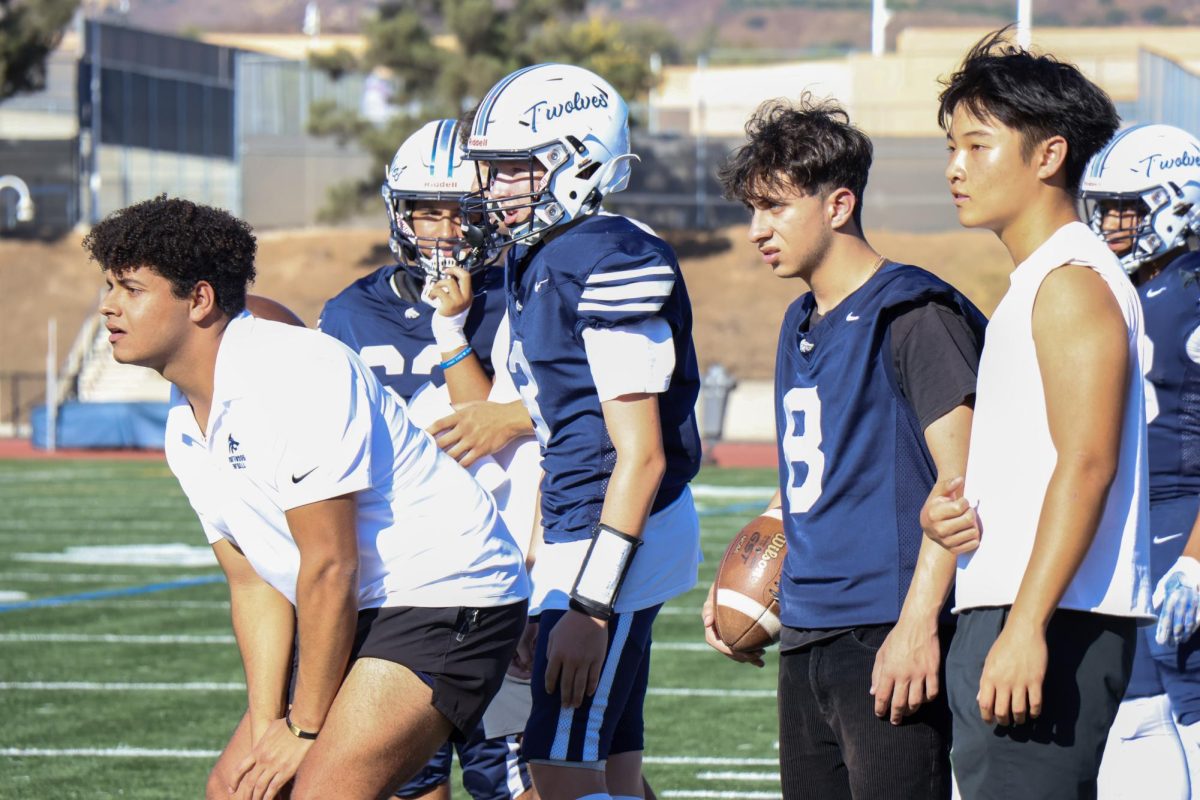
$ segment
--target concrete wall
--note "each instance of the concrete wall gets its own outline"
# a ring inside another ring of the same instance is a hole
[[[241,200],[243,217],[258,229],[305,226],[315,224],[320,210],[326,205],[328,191],[334,185],[376,173],[382,182],[383,165],[374,164],[369,155],[354,147],[340,147],[332,140],[303,136],[247,138],[243,143]],[[383,226],[382,205],[372,205],[368,210],[372,215],[369,220]]]
[[[939,79],[951,75],[970,46],[989,31],[981,28],[909,29],[898,34],[896,51],[877,58],[858,53],[840,59],[754,66],[709,66],[700,75],[694,67],[674,67],[664,70],[664,82],[656,95],[653,112],[662,129],[691,134],[702,129],[709,136],[741,137],[745,120],[762,100],[779,96],[794,98],[807,88],[819,95],[832,95],[845,104],[855,121],[874,136],[942,136],[936,118]],[[1180,61],[1185,66],[1200,66],[1200,27],[1182,28],[1131,27],[1127,28],[1034,28],[1033,47],[1076,64],[1119,103],[1128,104],[1137,98],[1139,49],[1147,48]],[[702,121],[697,111],[701,98],[705,109]]]

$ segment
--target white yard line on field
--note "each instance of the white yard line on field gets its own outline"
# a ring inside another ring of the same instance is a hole
[[[134,520],[74,519],[60,517],[39,520],[11,519],[0,520],[0,531],[30,531],[41,532],[53,530],[75,533],[96,530],[139,531],[184,530],[190,533],[194,531],[199,535],[199,527],[194,519],[169,520]]]
[[[690,697],[722,697],[745,698],[773,698],[778,695],[775,689],[728,689],[678,688],[648,688],[648,694],[655,696]]]
[[[230,609],[230,602],[217,600],[209,601],[198,600],[192,601],[141,600],[121,599],[78,600],[74,605],[94,607],[136,609],[164,609],[168,610],[183,609],[218,610],[226,611]]]
[[[62,757],[81,758],[178,758],[191,759],[195,758],[214,759],[220,755],[220,750],[175,750],[123,747],[111,748],[0,748],[0,757],[46,757],[57,758]]]
[[[727,771],[703,771],[696,774],[696,779],[711,781],[742,781],[765,782],[780,782],[780,775],[776,772],[749,772]]]
[[[234,644],[236,639],[230,634],[195,635],[185,634],[142,635],[138,634],[102,634],[46,633],[29,632],[0,634],[0,643],[9,642],[22,642],[35,643],[40,642],[89,644],[93,643],[116,644]],[[655,642],[652,646],[652,650],[690,652],[708,652],[711,648],[703,642]],[[228,603],[217,603],[210,607],[223,609],[228,608]],[[168,607],[175,604],[163,604]]]
[[[0,691],[13,692],[239,692],[245,690],[246,685],[239,682],[192,681],[177,682],[155,681],[133,682],[111,681],[67,680],[39,681],[0,681]],[[742,698],[775,697],[775,691],[764,688],[672,688],[651,686],[646,692],[653,697],[737,697]]]
[[[752,791],[747,792],[730,790],[719,791],[697,790],[667,790],[656,793],[661,797],[673,800],[780,800],[781,796],[778,792]]]
[[[6,581],[17,582],[53,582],[76,583],[141,582],[152,579],[156,582],[167,582],[194,579],[197,574],[164,576],[149,572],[137,575],[129,574],[118,574],[102,572],[90,573],[17,572],[7,571],[0,571],[0,584]]]
[[[644,763],[666,765],[725,766],[778,766],[778,760],[765,758],[729,757],[667,756],[643,756]]]
[[[29,757],[158,758],[216,758],[221,752],[217,750],[141,748],[125,746],[108,748],[0,748],[0,757]],[[646,756],[643,761],[649,764],[688,766],[726,765],[731,766],[768,766],[776,764],[776,760],[766,759],[727,757],[666,756]],[[758,793],[771,797],[778,797],[767,793]],[[669,796],[684,797],[684,793]],[[703,796],[716,795],[710,792]],[[671,793],[664,792],[659,794],[666,795]]]
[[[122,634],[31,633],[0,633],[0,643],[60,643],[83,644],[236,644],[233,634],[193,635],[179,634],[144,635]]]
[[[245,691],[245,684],[233,682],[228,683],[208,682],[162,683],[143,682],[137,683],[105,682],[81,682],[63,681],[61,682],[0,682],[0,690],[11,691],[184,691]]]
[[[26,682],[0,682],[0,691],[179,691],[183,692],[204,691],[240,691],[245,689],[245,684],[236,682],[106,682],[69,681],[30,681]],[[691,688],[687,689],[652,687],[647,690],[650,696],[740,698],[763,698],[775,696],[775,690],[752,690]]]
[[[694,499],[771,499],[778,487],[772,486],[724,486],[705,484],[691,484],[690,488]]]

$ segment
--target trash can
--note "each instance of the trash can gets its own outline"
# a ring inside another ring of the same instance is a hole
[[[699,429],[703,445],[705,462],[711,460],[710,452],[712,445],[721,440],[727,403],[730,392],[737,386],[737,380],[720,363],[711,365],[703,376],[700,389],[701,399],[701,412],[699,422]]]

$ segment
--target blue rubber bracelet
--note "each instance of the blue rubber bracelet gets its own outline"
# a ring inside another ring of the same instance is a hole
[[[441,363],[442,370],[445,370],[459,363],[473,352],[472,346],[468,345],[465,349],[461,351],[447,360]]]

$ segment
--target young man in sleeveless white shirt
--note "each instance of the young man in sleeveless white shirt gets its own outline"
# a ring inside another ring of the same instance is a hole
[[[1151,618],[1148,573],[1148,499],[1140,302],[1114,256],[1078,218],[1075,195],[1086,163],[1111,137],[1120,121],[1109,98],[1074,67],[1008,44],[1000,32],[975,45],[940,95],[940,120],[949,141],[948,179],[961,224],[996,232],[1017,265],[1008,290],[990,321],[983,350],[966,475],[936,486],[921,514],[926,534],[959,555],[956,594],[959,626],[947,662],[947,684],[955,723],[952,762],[963,798],[1092,797],[1106,736],[1129,679],[1137,623]]]

